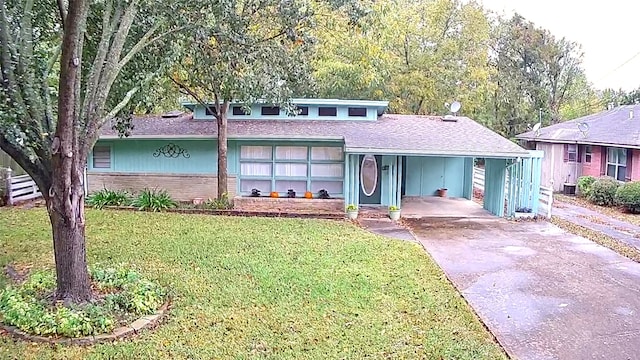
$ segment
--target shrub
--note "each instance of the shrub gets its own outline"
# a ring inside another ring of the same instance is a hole
[[[616,194],[615,198],[616,204],[620,205],[627,211],[633,213],[640,213],[640,182],[631,182],[623,185],[618,188]]]
[[[132,201],[132,195],[126,191],[122,190],[109,190],[105,188],[99,191],[93,193],[88,196],[86,200],[87,204],[95,208],[100,209],[104,208],[106,206],[127,206],[131,205]]]
[[[234,208],[233,207],[233,202],[228,198],[228,194],[224,193],[219,199],[209,199],[204,203],[204,207],[208,209],[222,210],[226,210]]]
[[[156,190],[144,189],[133,202],[133,206],[137,207],[141,211],[150,211],[157,212],[171,208],[177,207],[177,204],[165,190]]]
[[[615,204],[615,198],[616,192],[619,186],[619,182],[611,177],[601,177],[596,180],[591,187],[588,194],[587,199],[591,202],[597,205],[604,206],[611,206]]]
[[[583,176],[578,179],[577,186],[579,195],[584,197],[588,197],[593,184],[596,180],[596,178],[592,176]]]
[[[53,271],[40,271],[32,273],[24,283],[17,287],[8,287],[0,293],[0,320],[5,324],[14,326],[30,334],[73,337],[101,334],[111,332],[120,321],[127,320],[133,315],[138,316],[154,313],[166,299],[167,293],[165,289],[153,282],[145,279],[138,273],[130,269],[90,269],[93,286],[105,295],[104,299],[98,298],[92,302],[81,306],[65,307],[58,303],[53,303],[50,299],[55,289],[55,277]]]

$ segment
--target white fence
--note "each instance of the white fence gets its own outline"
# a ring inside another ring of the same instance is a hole
[[[540,187],[540,191],[538,213],[543,216],[549,219],[551,218],[553,203],[553,189],[544,187]],[[481,168],[474,167],[473,176],[473,187],[483,192],[484,192],[484,186],[485,170]],[[509,180],[507,177],[505,188],[508,189]]]
[[[12,205],[18,202],[29,200],[42,197],[42,195],[34,180],[28,175],[12,176],[12,170],[7,169],[5,181],[5,186],[8,205]]]

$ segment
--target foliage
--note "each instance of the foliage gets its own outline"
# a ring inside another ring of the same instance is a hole
[[[596,178],[592,176],[583,176],[579,178],[578,179],[577,184],[579,196],[588,197],[590,192],[593,185],[596,180]]]
[[[145,189],[140,192],[137,198],[133,200],[132,205],[137,208],[141,211],[151,211],[156,212],[177,207],[177,202],[172,199],[170,195],[166,190],[152,189]]]
[[[388,210],[391,211],[399,211],[400,209],[400,208],[394,205],[390,205],[392,206],[389,206]]]
[[[221,197],[214,199],[209,199],[205,202],[204,207],[209,209],[222,210],[228,210],[233,208],[233,201],[229,199],[228,195],[227,193],[223,193]]]
[[[370,357],[374,354],[407,359],[418,357],[438,359],[507,359],[502,350],[442,272],[421,247],[409,242],[395,241],[373,235],[351,224],[324,220],[228,217],[215,217],[167,213],[146,213],[87,209],[87,236],[91,243],[88,256],[92,263],[135,263],[137,268],[144,269],[144,275],[172,289],[176,296],[169,320],[151,334],[93,347],[52,347],[48,345],[17,342],[6,336],[0,336],[0,358],[67,359],[104,358],[125,359],[228,358],[329,359]],[[46,221],[46,209],[6,209],[0,211],[1,264],[51,264],[50,228]]]
[[[253,188],[251,191],[251,196],[254,197],[260,197],[261,195],[261,191],[259,189]]]
[[[635,214],[640,212],[640,182],[636,181],[637,182],[632,182],[626,183],[619,187],[616,192],[615,199],[615,203],[623,207],[627,211]]]
[[[131,205],[133,199],[131,194],[126,191],[122,190],[108,190],[106,188],[95,192],[87,196],[86,200],[87,204],[95,208],[100,209],[104,208],[106,206],[127,206]]]
[[[615,204],[615,198],[617,190],[620,185],[618,181],[613,178],[609,177],[600,177],[593,183],[588,194],[587,199],[594,204],[602,206],[611,206]]]
[[[322,189],[318,191],[318,198],[323,199],[329,199],[330,197],[329,193],[326,189]]]
[[[130,269],[96,268],[91,273],[96,288],[103,292],[108,292],[104,299],[79,306],[66,307],[58,303],[50,305],[50,295],[54,292],[56,284],[54,272],[49,270],[33,272],[25,282],[18,286],[9,286],[0,293],[0,319],[3,323],[17,327],[25,332],[37,335],[75,337],[101,334],[111,332],[124,314],[137,316],[154,313],[166,299],[167,291],[155,283],[145,279],[138,273]]]
[[[346,208],[347,213],[348,212],[357,211],[358,209],[357,205],[353,204],[349,204]]]

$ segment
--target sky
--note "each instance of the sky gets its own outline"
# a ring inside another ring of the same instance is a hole
[[[584,53],[583,67],[589,80],[599,89],[608,88],[630,90],[640,87],[640,30],[640,0],[596,0],[592,1],[558,0],[478,0],[485,8],[501,14],[512,15],[514,11],[543,28],[547,29],[557,37],[564,37],[581,45]]]

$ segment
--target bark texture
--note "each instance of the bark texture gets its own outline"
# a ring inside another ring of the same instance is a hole
[[[227,159],[227,115],[228,103],[226,100],[223,105],[219,107],[217,119],[218,127],[218,191],[217,196],[219,199],[228,192]]]

